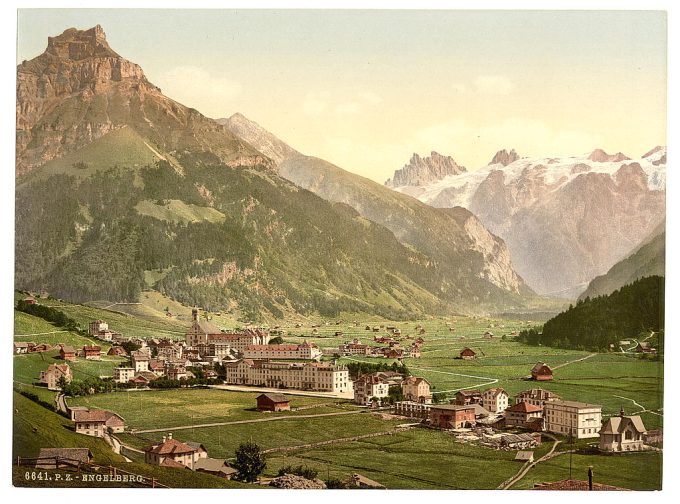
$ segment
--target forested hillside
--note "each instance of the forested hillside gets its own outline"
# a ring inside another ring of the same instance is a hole
[[[644,331],[659,331],[664,329],[664,277],[652,276],[638,280],[615,291],[609,295],[579,300],[576,305],[546,322],[541,332],[535,328],[523,331],[519,334],[518,339],[528,344],[549,346],[561,348],[571,348],[607,351],[610,344],[617,344],[619,340],[634,338]]]

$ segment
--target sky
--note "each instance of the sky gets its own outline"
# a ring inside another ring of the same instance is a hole
[[[317,156],[382,183],[407,162],[413,153],[428,155],[432,150],[450,156],[472,171],[486,165],[498,150],[515,148],[521,156],[577,155],[599,148],[638,157],[666,140],[666,14],[660,11],[430,11],[190,10],[89,10],[25,9],[19,11],[17,61],[33,58],[45,50],[47,39],[71,27],[86,29],[100,23],[112,48],[122,56],[142,66],[148,78],[168,96],[215,119],[240,112],[305,154]]]

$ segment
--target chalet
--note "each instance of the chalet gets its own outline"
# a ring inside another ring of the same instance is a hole
[[[65,345],[61,345],[59,354],[61,359],[64,360],[75,361],[76,359],[76,353],[75,349],[71,346]]]
[[[197,453],[197,449],[172,438],[172,432],[163,437],[162,443],[150,446],[144,449],[146,463],[162,466],[173,467],[182,466],[191,469],[195,469],[195,463],[198,459]]]
[[[645,341],[640,341],[635,348],[635,352],[638,353],[643,353],[654,354],[656,353],[656,349],[652,347],[650,343]]]
[[[123,366],[114,368],[113,375],[115,383],[126,383],[133,379],[135,375],[135,370],[131,367],[124,367]]]
[[[334,334],[335,337],[344,337],[344,333],[341,331],[336,331]]]
[[[517,404],[522,402],[526,402],[532,405],[544,407],[546,402],[553,400],[561,400],[560,396],[548,390],[538,388],[534,388],[518,393],[515,397],[515,403]]]
[[[194,470],[198,472],[202,472],[230,480],[239,473],[237,470],[233,468],[223,459],[204,458],[200,458],[194,462]]]
[[[128,354],[126,350],[121,346],[112,346],[107,353],[108,356],[117,356],[126,357]]]
[[[487,331],[483,334],[483,338],[486,339],[492,339],[494,335],[492,332],[488,331]]]
[[[36,344],[32,347],[30,342],[29,345],[29,353],[34,353],[45,352],[49,351],[53,348],[51,345],[44,343]]]
[[[424,335],[426,334],[426,330],[423,328],[421,328],[419,332],[419,335]]]
[[[420,346],[414,343],[409,347],[403,350],[404,354],[404,357],[419,358],[421,357],[421,353]]]
[[[389,359],[402,359],[404,356],[403,349],[390,348],[389,349],[385,351],[385,357]]]
[[[93,458],[92,452],[87,448],[41,448],[38,455],[38,459],[35,464],[36,469],[57,469],[78,467],[81,464],[87,464],[91,462]]]
[[[256,398],[258,411],[268,411],[272,412],[283,411],[290,411],[290,400],[285,395],[277,393],[265,393],[260,395]]]
[[[538,362],[531,370],[531,379],[537,381],[548,381],[553,379],[553,373],[551,368],[546,364],[542,362]]]
[[[354,402],[357,404],[366,405],[370,405],[375,402],[379,405],[382,399],[388,396],[389,392],[389,384],[382,378],[373,374],[366,374],[361,376],[354,381]]]
[[[475,410],[474,406],[469,405],[465,406],[448,404],[450,405],[434,405],[429,409],[428,422],[431,427],[442,429],[448,429],[471,428],[476,425]]]
[[[525,401],[514,404],[505,410],[505,425],[508,427],[516,427],[533,429],[539,419],[542,425],[543,407],[531,404]]]
[[[14,342],[13,347],[13,353],[16,355],[25,354],[29,353],[29,348],[31,348],[31,345],[35,347],[35,343],[21,342]]]
[[[130,383],[134,384],[136,388],[143,388],[148,387],[149,383],[154,380],[158,378],[154,373],[147,371],[136,371],[134,378],[130,379]]]
[[[432,399],[432,395],[430,389],[430,383],[424,378],[420,377],[410,376],[402,381],[401,387],[404,400],[422,403],[431,403]]]
[[[24,299],[23,302],[28,305],[36,305],[37,303],[36,299],[32,297],[28,297]]]
[[[475,359],[476,357],[476,352],[475,352],[471,349],[467,347],[463,349],[462,349],[459,354],[460,359],[469,360]]]
[[[72,375],[71,370],[68,364],[50,364],[46,370],[41,372],[40,377],[40,382],[46,384],[49,390],[60,390],[59,382],[62,377],[66,380],[66,384],[72,382]]]
[[[85,359],[92,360],[99,360],[101,357],[101,347],[93,345],[94,346],[89,346],[85,345],[82,350],[82,353]]]
[[[647,431],[639,415],[626,416],[622,407],[619,416],[612,416],[605,424],[600,431],[599,449],[603,451],[623,452],[624,451],[639,451],[644,449],[644,438]]]
[[[150,358],[148,364],[148,370],[153,373],[159,376],[163,376],[165,373],[165,359],[160,359]]]
[[[501,388],[494,387],[486,390],[482,393],[482,406],[490,412],[496,414],[504,412],[508,406],[509,396],[505,390]]]
[[[76,410],[73,415],[76,433],[99,437],[103,437],[107,430],[117,433],[123,432],[125,425],[123,418],[112,412],[104,410]]]
[[[468,405],[476,403],[482,405],[482,393],[478,390],[460,390],[455,394],[455,398],[454,403],[457,405]]]

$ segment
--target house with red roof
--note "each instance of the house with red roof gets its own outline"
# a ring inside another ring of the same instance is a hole
[[[75,361],[76,359],[76,353],[75,349],[71,346],[65,345],[60,345],[60,349],[59,354],[61,359],[64,360]]]
[[[125,426],[124,419],[115,413],[110,411],[96,409],[94,410],[84,409],[73,410],[73,419],[75,423],[75,429],[77,433],[98,437],[103,437],[107,430],[117,433],[123,432]]]
[[[49,390],[60,390],[59,381],[62,377],[66,380],[66,384],[72,382],[72,375],[71,370],[68,364],[50,364],[46,371],[41,371],[40,378],[40,382],[46,384]]]
[[[158,444],[152,445],[144,449],[146,463],[167,467],[184,468],[195,469],[195,463],[199,458],[198,454],[199,450],[195,447],[172,438],[172,432],[163,437],[162,442]]]
[[[535,429],[536,424],[542,424],[543,412],[543,407],[524,401],[515,404],[505,410],[505,423],[506,427],[516,427]]]
[[[401,382],[401,387],[404,400],[428,404],[432,402],[432,396],[430,388],[430,384],[425,378],[413,376],[410,376]]]

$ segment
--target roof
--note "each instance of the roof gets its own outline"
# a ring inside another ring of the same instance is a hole
[[[70,367],[66,364],[50,364],[47,369],[46,371],[49,372],[58,371],[62,373],[62,374],[66,374],[70,373]]]
[[[71,346],[66,345],[62,345],[60,350],[64,352],[65,353],[75,353],[75,349]]]
[[[201,458],[194,462],[194,470],[201,470],[209,472],[220,472],[226,474],[234,474],[238,472],[237,470],[229,466],[224,459]]]
[[[299,349],[299,345],[291,344],[273,344],[271,345],[250,345],[246,347],[246,350],[258,351],[261,350],[286,351],[296,351]]]
[[[477,403],[474,403],[470,405],[470,406],[474,407],[475,411],[475,416],[478,417],[486,417],[490,415],[490,412],[485,408]]]
[[[459,405],[447,404],[441,405],[432,405],[431,409],[435,409],[455,411],[464,410],[475,410],[475,409],[474,405]]]
[[[89,462],[93,456],[92,452],[87,448],[41,448],[38,457],[39,458],[58,457],[64,459],[69,459],[84,462]],[[44,468],[54,466],[48,462],[39,462],[36,466],[36,468]]]
[[[535,484],[533,490],[553,490],[576,491],[590,490],[588,481],[578,480],[562,480],[557,482],[539,483]],[[630,489],[597,483],[593,483],[593,491],[611,491],[615,490],[622,491],[627,491]]]
[[[468,347],[466,347],[460,351],[461,355],[463,353],[468,353],[477,354],[473,350]]]
[[[34,343],[30,344],[27,342],[14,342],[14,347],[21,348],[27,348],[32,345],[36,345]]]
[[[188,469],[186,468],[188,467],[170,458],[166,458],[158,465],[165,467],[184,469]]]
[[[531,371],[533,372],[537,372],[544,368],[544,367],[550,370],[550,367],[546,364],[543,362],[539,362],[535,364]]]
[[[429,381],[422,377],[421,377],[410,376],[401,382],[410,385],[418,385],[424,382],[430,385]]]
[[[120,423],[124,421],[121,416],[113,412],[105,410],[95,410],[79,409],[77,410],[73,410],[75,422],[90,422],[97,423],[102,422],[106,423],[113,419],[113,423]]]
[[[461,390],[456,393],[456,395],[461,394],[459,395],[466,396],[472,396],[481,395],[480,391],[476,389],[472,389],[474,390]]]
[[[584,408],[600,408],[601,410],[601,405],[598,405],[581,402],[576,401],[560,400],[554,400],[546,402],[546,408],[549,406],[563,406],[577,408],[581,409]]]
[[[275,403],[287,403],[291,401],[284,395],[279,393],[264,393],[260,395],[255,399],[266,398]]]
[[[83,347],[83,351],[94,351],[99,352],[101,351],[101,347],[100,346],[92,345],[86,345],[84,346]]]
[[[160,455],[169,455],[189,453],[193,453],[197,451],[197,449],[192,447],[187,444],[172,438],[165,440],[163,443],[145,448],[144,451]]]
[[[512,406],[506,409],[506,411],[522,413],[533,413],[540,412],[544,409],[539,406],[531,404],[525,401],[523,401]]]
[[[635,430],[640,433],[645,433],[647,431],[639,414],[634,416],[619,416],[611,417],[601,429],[600,434],[619,434],[625,431],[626,427],[631,424],[632,424]]]
[[[491,394],[494,398],[498,396],[502,393],[508,395],[506,391],[502,388],[497,387],[493,387],[488,389],[483,392],[483,395],[486,395]]]
[[[193,327],[197,326],[203,334],[220,334],[221,330],[217,326],[212,323],[208,321],[202,320],[195,321]]]
[[[187,441],[185,444],[197,450],[197,451],[202,449],[202,450],[207,452],[207,451],[204,445],[200,443],[191,441]]]
[[[533,460],[534,451],[518,451],[514,460],[519,461],[528,461]]]

